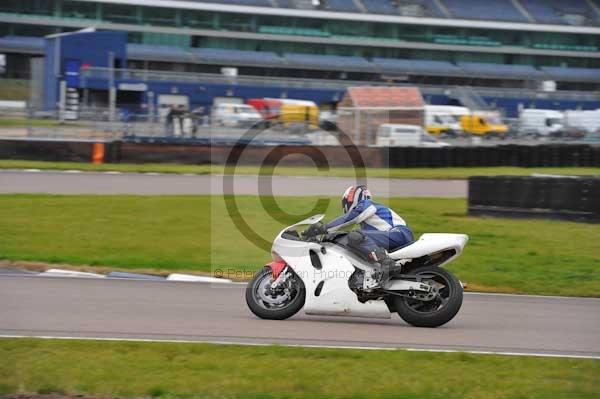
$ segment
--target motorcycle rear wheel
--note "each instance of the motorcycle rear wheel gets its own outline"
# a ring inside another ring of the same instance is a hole
[[[438,327],[448,322],[453,319],[460,309],[463,301],[463,289],[459,280],[451,273],[443,268],[426,266],[419,268],[411,272],[411,274],[433,275],[432,279],[424,279],[424,281],[431,284],[435,283],[439,290],[437,297],[430,301],[421,301],[417,299],[402,297],[395,297],[394,302],[395,308],[398,314],[403,320],[412,325],[418,327]]]
[[[247,304],[250,310],[257,316],[264,319],[277,320],[282,320],[294,316],[304,305],[306,292],[304,284],[300,278],[296,275],[289,277],[285,284],[290,284],[287,286],[289,293],[269,292],[269,286],[272,281],[272,271],[268,266],[259,271],[247,285],[245,296]]]

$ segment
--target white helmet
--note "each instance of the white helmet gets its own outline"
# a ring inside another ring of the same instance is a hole
[[[358,186],[354,185],[347,188],[343,195],[342,200],[342,204],[343,212],[346,213],[352,210],[359,203],[364,200],[371,199],[371,194],[367,187],[362,185]]]

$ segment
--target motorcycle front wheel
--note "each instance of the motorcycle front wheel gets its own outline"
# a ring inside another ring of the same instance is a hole
[[[283,283],[281,287],[272,288],[272,271],[268,266],[259,271],[248,284],[246,290],[246,301],[249,308],[255,315],[263,319],[280,320],[286,319],[294,315],[304,306],[305,298],[305,289],[304,284],[300,278],[295,275],[291,276]]]
[[[395,308],[400,317],[405,321],[410,324],[417,327],[438,327],[448,322],[453,319],[460,309],[463,301],[463,288],[459,280],[452,274],[444,269],[436,267],[423,267],[415,270],[410,274],[423,275],[428,276],[422,280],[434,288],[430,295],[422,295],[422,298],[417,298],[395,297],[394,302]]]

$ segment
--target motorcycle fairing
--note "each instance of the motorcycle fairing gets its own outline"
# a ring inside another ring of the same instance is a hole
[[[317,315],[331,315],[389,319],[392,315],[384,301],[369,301],[361,303],[354,292],[349,288],[348,281],[355,269],[353,265],[348,259],[348,251],[336,245],[329,243],[320,244],[298,241],[286,240],[280,236],[275,240],[272,251],[284,260],[304,282],[306,293],[304,310],[306,314]],[[320,259],[322,268],[316,270],[310,259],[310,250],[315,252]],[[320,292],[316,295],[317,286],[323,282]]]
[[[291,226],[281,231],[274,241],[272,249],[274,260],[279,261],[283,260],[303,281],[306,291],[306,296],[304,308],[306,314],[317,315],[328,315],[391,319],[390,310],[383,300],[371,300],[361,304],[355,293],[350,289],[348,282],[356,267],[366,270],[372,267],[350,251],[338,245],[329,242],[321,243],[287,239],[281,236],[288,230],[292,230],[301,225],[315,224],[322,220],[325,215],[316,215]],[[443,265],[458,256],[468,241],[468,236],[461,234],[428,233],[423,235],[414,243],[390,253],[391,258],[398,260],[413,259],[443,251],[453,250],[454,254],[444,259],[439,265]],[[317,269],[312,263],[310,257],[310,251],[315,252],[320,259],[321,269]],[[323,282],[320,292],[316,292],[317,286]]]
[[[273,279],[277,279],[285,267],[286,265],[285,261],[281,260],[276,260],[267,264],[266,266],[270,267]]]
[[[468,236],[464,234],[438,233],[425,233],[418,240],[411,244],[389,253],[390,257],[395,260],[408,259],[414,259],[440,252],[450,250],[454,250],[454,255],[445,259],[438,267],[449,262],[460,255],[468,240]]]

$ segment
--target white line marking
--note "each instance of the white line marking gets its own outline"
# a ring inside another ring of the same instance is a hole
[[[225,283],[225,284],[233,282],[231,280],[227,279],[220,278],[208,276],[192,275],[186,274],[172,273],[167,276],[166,281],[175,281],[196,282],[217,283],[221,284]]]
[[[275,343],[244,342],[209,340],[193,340],[159,339],[133,338],[80,337],[62,336],[9,335],[0,335],[0,338],[28,338],[66,340],[84,340],[136,342],[178,343],[200,343],[218,345],[260,346],[261,347],[277,345],[277,346],[292,347],[336,349],[371,350],[392,351],[401,350],[414,352],[451,353],[465,353],[483,355],[522,356],[535,357],[564,358],[583,359],[600,360],[600,356],[588,355],[582,355],[535,353],[506,352],[496,351],[465,350],[398,347],[360,346],[348,346],[297,344]]]
[[[106,171],[102,173],[105,173],[103,174],[114,175],[119,175],[123,173],[119,171]]]
[[[24,169],[21,171],[26,172],[41,172],[41,170],[39,169]]]
[[[61,172],[63,173],[74,174],[83,173],[83,171],[79,170],[65,170]]]
[[[49,269],[37,275],[43,276],[56,277],[62,276],[63,277],[86,278],[105,278],[105,275],[94,273],[76,271],[60,269]]]
[[[567,354],[563,355],[559,354],[537,353],[504,352],[500,351],[492,351],[470,350],[462,351],[464,350],[442,349],[414,348],[402,348],[403,350],[417,352],[431,352],[454,353],[465,353],[485,355],[493,355],[516,356],[533,356],[538,357],[561,358],[588,359],[596,360],[600,360],[600,356],[588,355],[571,355]]]

